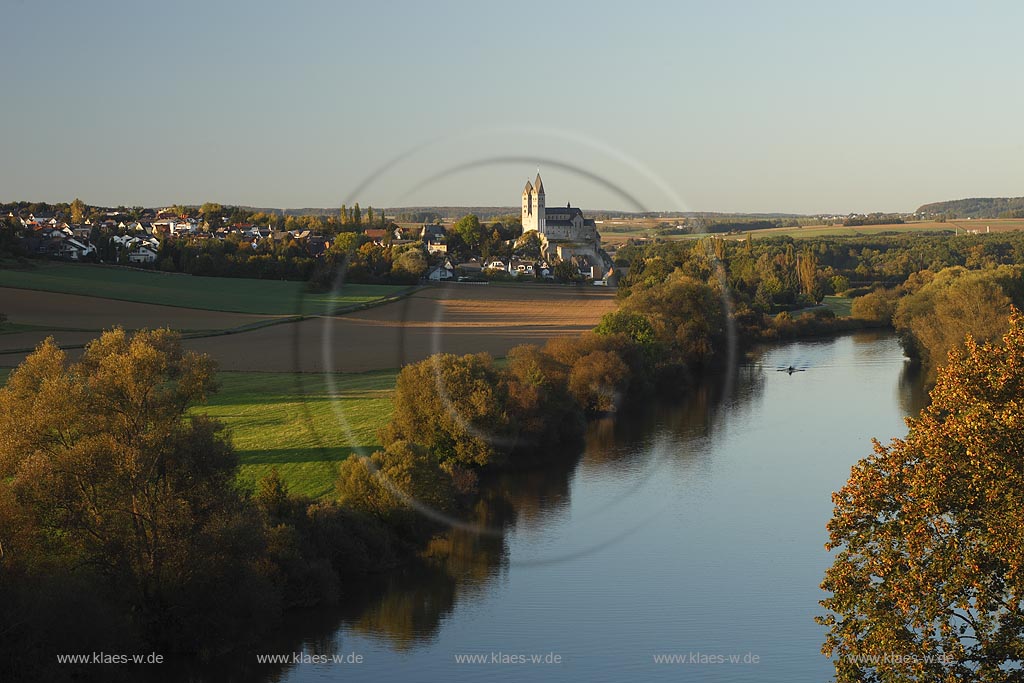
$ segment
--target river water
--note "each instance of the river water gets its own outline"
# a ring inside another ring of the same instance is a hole
[[[493,484],[475,514],[479,523],[505,530],[496,536],[454,532],[432,544],[429,562],[369,587],[351,586],[347,608],[294,614],[262,652],[342,659],[338,662],[256,666],[252,654],[223,671],[231,678],[298,683],[317,681],[745,681],[758,682],[829,681],[832,665],[819,651],[825,632],[812,619],[821,612],[819,584],[831,558],[823,548],[833,492],[845,482],[852,464],[871,452],[871,436],[886,441],[907,432],[902,417],[921,408],[922,393],[892,335],[859,334],[771,347],[751,358],[724,380],[698,387],[684,402],[655,405],[635,416],[592,423],[582,457],[538,471],[508,475]],[[655,659],[675,655],[680,662],[659,664]]]

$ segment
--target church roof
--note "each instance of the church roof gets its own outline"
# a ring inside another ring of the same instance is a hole
[[[582,212],[580,208],[567,206],[568,207],[549,207],[545,210],[548,216],[568,216],[571,218],[577,215],[582,215]]]
[[[538,171],[534,184],[535,191],[539,194],[544,194],[543,184],[540,175]]]
[[[531,181],[527,180],[524,190],[523,189],[524,194],[530,193],[533,191],[533,187],[530,182]]]

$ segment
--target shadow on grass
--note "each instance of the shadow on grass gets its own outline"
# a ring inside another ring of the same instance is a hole
[[[370,446],[344,447],[333,448],[321,447],[285,449],[239,450],[240,465],[269,465],[332,462],[340,462],[346,459],[353,453],[371,453],[381,448],[378,444]]]

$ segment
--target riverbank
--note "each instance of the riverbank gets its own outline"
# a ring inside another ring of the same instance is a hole
[[[529,682],[613,679],[678,681],[679,667],[653,663],[654,654],[684,651],[755,653],[761,663],[748,669],[703,667],[699,675],[712,683],[825,679],[832,666],[818,652],[824,632],[811,619],[820,612],[818,584],[830,557],[820,549],[832,505],[828,494],[843,484],[854,461],[870,452],[870,437],[887,438],[904,434],[903,416],[911,413],[903,353],[893,336],[881,331],[759,346],[752,357],[733,369],[698,378],[685,396],[590,421],[579,453],[537,467],[482,477],[478,505],[467,519],[481,530],[449,529],[436,538],[415,565],[351,584],[341,605],[292,612],[267,640],[209,662],[216,672],[245,672],[246,680],[312,683],[325,669],[290,663],[259,669],[253,653],[359,653],[364,664],[344,669],[348,681],[429,679],[469,683],[479,680],[482,668],[456,664],[454,656],[466,652],[557,652],[564,658],[561,667],[517,667],[515,679]],[[837,396],[858,409],[857,420],[834,407]],[[774,370],[797,362],[807,370],[791,376]]]

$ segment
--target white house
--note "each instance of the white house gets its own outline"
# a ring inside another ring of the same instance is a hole
[[[454,271],[444,265],[438,265],[430,270],[428,274],[428,279],[432,281],[440,281],[449,280],[454,278]]]
[[[157,258],[157,252],[148,247],[143,245],[144,246],[139,246],[131,251],[128,256],[130,263],[154,263]]]
[[[517,260],[512,260],[509,265],[508,269],[511,274],[520,274],[533,275],[535,269],[533,261]]]
[[[86,244],[72,238],[65,238],[62,242],[57,252],[58,256],[72,260],[78,260],[95,252],[95,247],[90,244]]]

